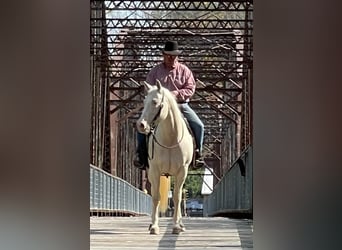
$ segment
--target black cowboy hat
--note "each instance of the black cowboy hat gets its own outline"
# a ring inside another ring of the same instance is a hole
[[[171,55],[176,55],[176,56],[180,54],[181,52],[182,51],[178,50],[178,45],[177,41],[167,41],[165,44],[163,51],[163,53]]]

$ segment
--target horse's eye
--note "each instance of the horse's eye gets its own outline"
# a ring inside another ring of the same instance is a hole
[[[158,101],[157,99],[153,99],[152,102],[152,103],[155,107],[156,105],[157,107]]]

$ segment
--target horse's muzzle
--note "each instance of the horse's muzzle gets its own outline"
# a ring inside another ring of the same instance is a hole
[[[137,129],[140,133],[147,134],[150,132],[150,127],[148,123],[144,120],[138,120],[136,123]]]

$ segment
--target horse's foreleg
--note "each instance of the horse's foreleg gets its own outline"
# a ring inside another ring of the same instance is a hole
[[[151,192],[153,204],[151,219],[152,219],[152,224],[150,227],[150,234],[159,234],[159,205],[160,201],[159,184],[159,179],[156,184],[155,182],[152,183],[151,181]]]
[[[182,178],[180,181],[177,177],[176,179],[175,186],[173,195],[174,207],[175,208],[173,218],[173,229],[172,233],[174,234],[178,234],[181,232],[185,231],[185,227],[184,226],[181,222],[182,215],[181,212],[181,208],[182,190],[185,179]]]

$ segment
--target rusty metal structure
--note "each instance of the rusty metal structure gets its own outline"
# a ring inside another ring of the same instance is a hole
[[[136,135],[135,122],[139,116],[144,93],[141,85],[150,69],[162,60],[161,51],[165,41],[170,39],[178,41],[182,51],[179,60],[193,71],[197,84],[196,92],[190,103],[205,125],[204,153],[206,162],[213,168],[216,175],[221,176],[228,170],[239,156],[252,142],[252,124],[253,58],[253,1],[246,0],[156,1],[101,1],[91,0],[90,35],[91,84],[92,98],[91,163],[131,183],[139,188],[143,188],[146,180],[145,173],[134,168],[132,164],[136,146]]]

